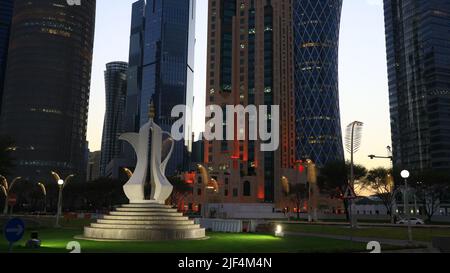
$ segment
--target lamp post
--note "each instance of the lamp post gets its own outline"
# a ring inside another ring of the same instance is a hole
[[[407,207],[408,203],[407,198],[408,185],[407,180],[409,178],[410,174],[408,170],[405,170],[401,171],[401,176],[404,180],[405,184],[404,185],[405,189],[404,190],[404,213],[407,218],[408,230],[408,240],[411,245],[412,242],[412,234],[411,225],[409,217],[408,217],[410,213],[408,208]]]
[[[361,138],[362,130],[364,123],[359,121],[354,121],[347,126],[346,132],[345,143],[345,147],[348,153],[350,153],[351,158],[350,163],[350,177],[349,182],[352,190],[354,193],[354,154],[359,151],[361,144]],[[351,227],[357,227],[357,222],[356,215],[354,215],[354,203],[351,199],[349,204],[350,210],[350,221]]]
[[[128,178],[129,179],[132,177],[133,173],[129,168],[122,168],[123,172],[124,171]]]
[[[317,210],[317,197],[318,193],[317,188],[317,172],[315,162],[310,159],[306,159],[307,166],[307,170],[308,192],[308,215],[309,221],[313,221],[317,222],[318,221]]]
[[[308,158],[296,161],[296,167],[300,168],[300,166],[306,167],[306,184],[308,192],[308,199],[307,203],[308,207],[307,212],[308,210],[308,222],[318,221],[317,210],[317,189],[317,175],[316,166],[313,160]]]
[[[47,192],[44,184],[40,182],[36,184],[40,187],[40,188],[44,196],[44,214],[46,214],[47,202],[47,197],[46,199],[47,193]]]
[[[63,190],[65,186],[74,176],[73,174],[67,176],[65,180],[61,179],[59,175],[55,172],[53,171],[51,172],[58,185],[59,189],[58,194],[58,202],[56,220],[55,227],[60,227],[60,225],[59,223],[62,212],[62,197]]]
[[[7,180],[4,176],[0,175],[1,184],[0,187],[5,196],[4,210],[3,213],[5,215],[9,214],[8,213],[8,204],[9,198],[11,191],[15,184],[15,183],[21,179],[23,178],[19,177],[14,178],[10,185],[9,185]]]
[[[389,181],[387,182],[392,182],[392,186],[389,188],[389,192],[392,192],[392,197],[390,201],[391,211],[391,223],[395,223],[394,216],[394,208],[396,208],[397,207],[395,199],[395,186],[393,183],[393,178],[390,173],[388,173],[388,177]],[[374,155],[372,154],[368,156],[371,160],[376,159],[389,159],[391,167],[391,171],[393,171],[394,167],[392,149],[390,145],[386,147],[388,154],[387,156],[380,156]]]
[[[58,200],[57,211],[56,222],[55,227],[60,227],[59,222],[62,211],[62,192],[64,184],[64,181],[61,179],[60,178],[57,182],[59,188],[58,195]]]
[[[310,172],[309,168],[308,168],[312,161],[308,159],[306,160],[307,164],[307,178],[308,196],[308,222],[312,222],[312,210],[311,193],[311,182],[309,178]]]

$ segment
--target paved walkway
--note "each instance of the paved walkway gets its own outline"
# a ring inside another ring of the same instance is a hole
[[[350,224],[347,222],[335,222],[329,221],[331,222],[325,221],[310,222],[288,221],[271,221],[275,223],[288,224],[310,225],[321,225],[342,226],[347,226]],[[358,222],[358,226],[371,227],[394,227],[407,228],[408,226],[409,225],[401,224],[379,223]],[[430,225],[424,224],[426,225],[410,225],[414,228],[450,228],[450,225]]]
[[[318,233],[296,232],[292,232],[286,231],[284,234],[294,236],[304,236],[325,238],[332,239],[352,241],[356,242],[367,243],[372,241],[376,241],[382,245],[387,245],[405,247],[410,247],[411,245],[407,240],[400,240],[380,238],[359,237],[355,237],[344,235],[324,234]],[[413,241],[412,245],[418,247],[414,249],[409,249],[390,251],[382,251],[385,253],[396,253],[394,252],[403,253],[439,253],[439,251],[433,248],[431,243],[417,241]]]

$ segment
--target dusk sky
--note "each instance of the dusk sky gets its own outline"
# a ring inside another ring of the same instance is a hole
[[[383,9],[382,0],[344,0],[341,26],[339,71],[340,99],[342,129],[345,137],[345,126],[355,120],[364,122],[362,145],[355,158],[355,162],[364,165],[369,168],[380,166],[389,166],[389,162],[385,160],[372,160],[368,159],[368,154],[387,155],[386,146],[391,145],[390,134],[388,95]],[[93,151],[100,149],[105,106],[104,73],[106,63],[113,61],[128,61],[128,57],[131,11],[131,4],[136,0],[97,0],[97,11],[96,32],[92,73],[91,95],[89,112],[88,133],[89,149]],[[207,0],[197,0],[196,48],[195,77],[194,85],[196,102],[194,116],[204,116],[206,76],[206,64]],[[196,132],[202,131],[204,126],[203,122],[198,122],[193,125]]]

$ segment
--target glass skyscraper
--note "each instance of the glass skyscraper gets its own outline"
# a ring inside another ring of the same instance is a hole
[[[120,157],[122,150],[121,151],[122,146],[119,138],[122,133],[124,133],[124,115],[126,98],[127,74],[128,63],[124,62],[111,62],[106,65],[105,78],[106,108],[104,120],[101,151],[100,170],[100,175],[105,176],[106,167],[112,159]]]
[[[13,11],[13,0],[2,0],[2,4],[0,6],[0,112],[1,114],[2,99],[4,83],[4,73],[5,75],[7,57],[9,41],[11,23]]]
[[[295,0],[293,4],[294,47],[295,85],[296,150],[297,159],[312,159],[319,167],[331,161],[344,160],[340,115],[338,80],[338,56],[340,21],[342,5],[342,0]]]
[[[145,14],[145,0],[136,1],[132,6],[132,15],[131,28],[130,41],[129,58],[127,76],[126,110],[125,111],[125,120],[124,124],[126,132],[138,132],[140,127],[140,98],[142,86],[142,71],[143,59]],[[134,150],[125,145],[125,150],[128,151],[125,156],[132,158]]]
[[[145,0],[140,0],[132,4],[132,15],[130,35],[130,40],[129,55],[127,77],[127,84],[126,101],[124,121],[124,128],[125,132],[138,132],[140,128],[140,101],[142,86],[142,72],[143,58],[145,22]],[[124,167],[131,168],[135,166],[136,158],[134,149],[127,143],[122,143],[122,157],[124,160]]]
[[[134,3],[133,8],[130,48],[130,70],[128,78],[130,82],[131,88],[128,92],[127,98],[133,97],[127,104],[127,129],[134,123],[135,131],[142,125],[148,121],[149,104],[153,103],[156,111],[155,122],[161,126],[163,130],[170,132],[172,125],[178,118],[171,118],[172,108],[177,105],[186,105],[192,109],[193,103],[193,74],[195,34],[195,0],[148,0],[147,2],[141,1]],[[184,166],[185,144],[191,138],[192,124],[191,114],[185,115],[185,136],[186,142],[180,141],[176,142],[174,151],[167,167],[167,173],[172,174]]]
[[[450,2],[441,0],[384,0],[389,86],[389,93],[394,164],[400,168],[405,168],[411,170],[434,169],[443,169],[450,168]]]
[[[50,181],[52,171],[56,171],[62,176],[75,173],[77,179],[84,180],[86,176],[87,157],[86,134],[91,72],[95,19],[96,1],[83,1],[81,6],[69,6],[65,0],[43,0],[37,1],[15,0],[13,19],[5,80],[2,110],[0,118],[0,132],[9,136],[17,143],[13,153],[16,167],[12,174],[33,181],[39,180]]]

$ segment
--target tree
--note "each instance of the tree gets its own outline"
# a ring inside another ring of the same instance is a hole
[[[319,188],[321,192],[326,193],[332,198],[342,198],[344,193],[348,186],[350,169],[350,163],[342,161],[333,161],[329,162],[319,170],[318,182]],[[356,181],[366,176],[367,170],[364,166],[355,164],[354,167],[354,175]],[[348,201],[347,199],[343,199],[344,206],[346,214],[347,220],[349,219]]]
[[[186,183],[183,179],[178,176],[172,176],[168,178],[169,182],[172,184],[173,188],[172,195],[171,193],[170,200],[171,204],[174,205],[178,206],[179,203],[186,198],[187,195],[192,192],[192,184]]]
[[[300,208],[302,207],[302,203],[308,198],[308,189],[306,184],[298,183],[289,186],[290,190],[289,195],[290,193],[292,202],[294,202],[297,209],[297,218],[299,221],[300,217]]]
[[[393,178],[392,174],[392,170],[380,167],[381,168],[376,168],[369,171],[365,179],[362,179],[361,183],[363,187],[374,191],[376,196],[380,199],[387,210],[388,215],[390,215],[392,224],[394,222],[393,213],[393,209],[395,198],[395,192]]]
[[[79,180],[75,180],[67,184],[63,192],[63,206],[64,210],[76,210],[95,211],[99,209],[111,210],[113,206],[123,204],[127,202],[127,199],[123,190],[124,181],[105,177],[101,177],[93,181],[86,182]],[[50,183],[47,185],[48,189],[48,196],[51,197],[57,198],[57,188],[56,183]],[[53,204],[52,200],[50,198],[51,204]]]
[[[450,170],[436,170],[426,169],[411,177],[412,185],[416,191],[416,195],[419,199],[424,204],[425,208],[425,212],[427,216],[427,222],[430,222],[432,218],[440,207],[441,203],[448,197],[450,186]]]
[[[15,146],[14,145],[14,141],[10,138],[6,136],[0,136],[0,174],[4,176],[6,176],[10,174],[10,172],[14,165],[13,164],[13,159],[11,155],[12,151],[11,147]]]

